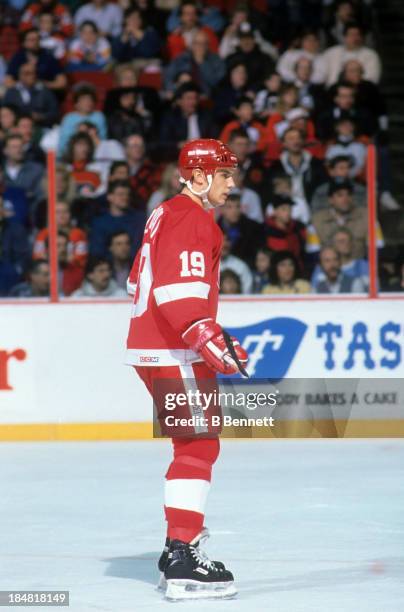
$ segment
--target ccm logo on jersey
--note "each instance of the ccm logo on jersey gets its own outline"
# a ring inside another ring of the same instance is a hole
[[[155,356],[140,356],[138,360],[142,363],[158,363],[160,358]]]

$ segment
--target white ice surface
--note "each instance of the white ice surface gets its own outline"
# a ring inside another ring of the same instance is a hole
[[[404,612],[404,440],[358,440],[272,441],[229,441],[222,443],[222,453],[215,468],[206,521],[212,534],[206,548],[210,558],[222,560],[234,573],[239,594],[236,600],[174,603],[167,603],[154,588],[157,578],[156,560],[161,552],[165,530],[162,507],[163,476],[170,460],[170,445],[165,442],[102,443],[24,443],[0,445],[0,589],[70,590],[70,608],[53,608],[81,612],[96,610],[114,612],[174,609],[167,606],[177,606],[181,611],[358,612]],[[19,607],[19,610],[52,609]]]

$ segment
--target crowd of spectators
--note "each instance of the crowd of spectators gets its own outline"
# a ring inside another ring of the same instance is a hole
[[[155,207],[181,190],[176,162],[180,148],[189,139],[214,136],[227,143],[241,162],[234,189],[216,219],[224,235],[220,283],[222,293],[302,294],[363,292],[368,290],[366,157],[368,143],[377,144],[379,173],[378,192],[379,211],[400,209],[391,193],[387,111],[379,87],[382,69],[372,34],[372,0],[255,0],[248,2],[149,0],[33,0],[12,0],[1,5],[0,50],[0,297],[42,297],[49,294],[46,152],[56,150],[57,244],[60,294],[67,297],[123,297],[130,265],[141,242],[145,221]],[[402,262],[398,262],[381,288],[404,291]],[[383,247],[381,228],[377,224],[377,247]]]

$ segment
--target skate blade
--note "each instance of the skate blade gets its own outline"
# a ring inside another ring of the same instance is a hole
[[[167,582],[167,588],[165,598],[170,601],[188,600],[195,599],[229,599],[234,597],[238,593],[233,582],[202,583],[194,580],[169,579]]]
[[[160,572],[159,582],[158,583],[156,589],[159,591],[166,591],[167,586],[167,582],[165,576],[164,577],[164,572]]]

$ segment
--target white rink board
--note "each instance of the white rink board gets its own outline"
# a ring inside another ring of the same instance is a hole
[[[42,304],[0,305],[0,424],[39,423],[62,423],[151,421],[151,401],[144,387],[130,367],[124,365],[125,344],[130,310],[129,303]],[[308,301],[224,301],[220,303],[219,322],[239,334],[243,342],[249,342],[256,376],[273,375],[272,369],[282,367],[285,375],[298,378],[343,377],[404,378],[403,352],[404,300],[383,300],[378,301],[318,300]],[[325,324],[333,333],[326,352]],[[5,358],[18,349],[15,357]],[[359,346],[366,342],[366,351]]]

